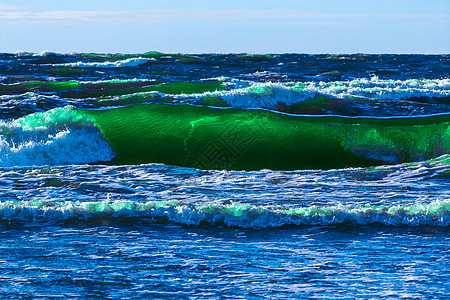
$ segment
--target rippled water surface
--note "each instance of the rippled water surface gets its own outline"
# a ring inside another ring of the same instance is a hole
[[[106,220],[98,220],[88,223],[73,222],[62,226],[34,224],[10,224],[1,226],[2,249],[1,254],[2,284],[0,290],[5,297],[58,297],[77,298],[81,294],[85,297],[116,298],[152,297],[161,298],[248,298],[257,297],[294,298],[369,298],[423,298],[446,299],[448,295],[449,252],[448,248],[449,236],[448,228],[425,227],[421,228],[343,225],[322,227],[288,228],[258,231],[218,226],[188,227],[154,222],[150,220],[122,219],[112,224]]]
[[[82,299],[87,298],[114,299],[158,298],[183,299],[446,299],[450,298],[450,68],[448,55],[278,55],[214,54],[190,55],[149,52],[142,54],[81,54],[33,53],[0,54],[0,298]]]

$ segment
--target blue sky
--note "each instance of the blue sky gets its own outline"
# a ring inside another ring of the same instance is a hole
[[[450,0],[307,0],[253,0],[194,1],[178,0],[80,0],[76,1],[46,0],[0,0],[0,52],[32,51],[39,52],[46,50],[65,53],[84,52],[138,53],[153,50],[174,53],[326,53],[450,53]]]

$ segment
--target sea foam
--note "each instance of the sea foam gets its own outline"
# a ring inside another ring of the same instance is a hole
[[[39,112],[8,122],[0,122],[0,166],[4,167],[15,166],[76,164],[110,160],[115,155],[107,143],[102,137],[98,129],[94,127],[92,121],[89,117],[78,114],[70,105],[65,107],[53,109],[46,112]]]

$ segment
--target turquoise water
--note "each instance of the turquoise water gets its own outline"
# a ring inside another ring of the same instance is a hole
[[[125,298],[258,299],[262,298],[405,299],[447,299],[450,295],[449,271],[450,201],[449,57],[445,55],[266,55],[187,55],[150,52],[143,54],[0,54],[0,246],[0,298]]]

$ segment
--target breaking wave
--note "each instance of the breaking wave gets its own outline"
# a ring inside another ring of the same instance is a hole
[[[0,166],[4,167],[13,166],[52,165],[62,165],[103,161],[108,161],[115,155],[107,143],[101,136],[99,130],[92,125],[92,120],[85,116],[79,114],[70,106],[53,109],[46,112],[34,113],[18,119],[8,122],[1,121],[0,126]]]
[[[39,200],[18,202],[6,201],[0,201],[0,219],[10,221],[87,221],[97,218],[107,219],[130,218],[150,218],[158,220],[164,220],[187,225],[198,225],[202,223],[213,224],[224,224],[228,226],[257,229],[270,228],[292,225],[296,226],[325,225],[351,223],[360,225],[377,224],[400,226],[418,226],[422,225],[439,226],[450,226],[450,201],[446,200],[429,203],[422,203],[386,206],[348,206],[344,205],[330,206],[317,206],[288,208],[272,207],[264,207],[240,203],[220,204],[188,204],[176,201],[151,201],[144,203],[129,201],[107,201],[85,202],[72,201],[58,202],[50,202]]]

